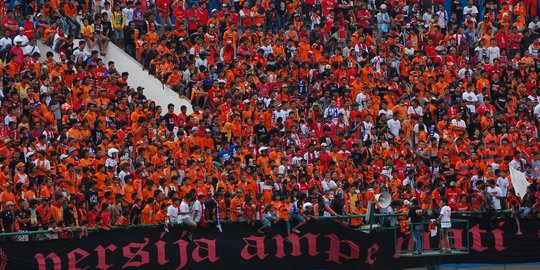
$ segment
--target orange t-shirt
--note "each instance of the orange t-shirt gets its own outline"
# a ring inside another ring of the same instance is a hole
[[[154,224],[153,209],[151,205],[150,204],[146,204],[142,211],[142,223],[143,225]]]

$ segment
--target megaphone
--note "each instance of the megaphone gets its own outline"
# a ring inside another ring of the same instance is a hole
[[[374,197],[377,202],[378,202],[380,207],[383,208],[387,208],[391,203],[391,194],[387,192],[383,192],[379,194],[376,194]]]

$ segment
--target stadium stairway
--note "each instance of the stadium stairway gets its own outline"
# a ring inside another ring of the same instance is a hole
[[[130,86],[135,87],[141,86],[145,88],[144,93],[147,98],[156,102],[156,104],[162,106],[164,114],[167,110],[167,106],[170,102],[175,105],[175,113],[180,113],[180,107],[183,105],[187,106],[187,111],[188,115],[192,113],[192,107],[190,101],[184,98],[180,98],[177,93],[171,90],[168,86],[164,85],[156,78],[144,71],[141,64],[131,57],[120,48],[111,42],[108,48],[108,52],[106,56],[101,56],[105,64],[110,61],[114,61],[117,69],[120,73],[125,71],[129,72],[128,82]],[[38,41],[38,46],[41,52],[41,62],[47,58],[45,56],[48,51],[52,51],[52,49],[46,45]],[[55,60],[59,60],[59,55],[53,51]],[[78,46],[78,40],[74,41],[75,46]]]

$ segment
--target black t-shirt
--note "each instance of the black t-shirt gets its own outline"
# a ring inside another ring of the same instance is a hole
[[[267,130],[265,125],[263,124],[258,124],[254,126],[254,130],[257,140],[261,142],[266,143],[268,142],[267,137]]]
[[[173,131],[175,124],[176,126],[177,119],[177,115],[173,113],[168,113],[163,116],[167,123],[167,128],[169,131]]]
[[[140,223],[141,215],[142,210],[141,209],[137,204],[134,204],[131,209],[130,214],[130,220],[134,221],[133,222],[133,224],[138,224]]]
[[[71,59],[71,58],[73,51],[74,44],[71,40],[71,42],[66,42],[61,45],[59,49],[59,51],[63,51],[66,55],[67,59]]]
[[[103,25],[101,24],[95,24],[94,26],[94,30],[96,34],[98,34],[102,35],[103,33]]]
[[[98,197],[98,193],[92,190],[88,190],[86,194],[86,197],[88,201],[89,205],[93,203],[96,203],[96,205],[99,201]]]
[[[65,207],[63,212],[65,224],[68,226],[76,225],[75,224],[76,222],[74,212],[72,208],[70,207]]]
[[[360,165],[362,161],[362,154],[358,151],[352,151],[351,154],[351,156],[353,160],[353,162],[355,165],[356,166]]]
[[[108,21],[106,22],[102,22],[103,34],[103,35],[108,36],[110,36],[112,32],[112,26],[110,22]]]
[[[422,222],[423,213],[421,208],[417,205],[414,205],[409,209],[408,216],[411,220],[412,223],[418,223]]]
[[[449,163],[447,167],[445,164],[442,164],[440,168],[440,172],[443,176],[444,175],[448,182],[455,181],[457,181],[456,175],[455,173],[455,165]],[[454,172],[453,174],[449,175],[445,175],[445,171],[446,172],[451,170],[453,170]]]
[[[135,44],[134,33],[134,29],[132,29],[129,27],[127,27],[124,31],[124,43],[126,44],[133,45]]]
[[[5,210],[5,211],[0,212],[0,218],[2,221],[3,227],[5,230],[5,232],[12,232],[12,226],[14,222],[15,219],[14,212],[9,210]]]
[[[18,221],[19,219],[19,230],[23,230],[27,231],[29,229],[30,225],[30,218],[31,214],[29,209],[22,209],[15,211],[15,217]],[[25,223],[21,222],[22,219],[28,219]]]
[[[100,144],[102,140],[105,136],[105,135],[101,128],[97,127],[92,130],[92,138],[94,143],[96,144]]]
[[[502,128],[505,127],[506,127],[508,131],[508,123],[506,121],[502,120],[496,120],[494,123],[495,128],[497,133],[501,133],[502,132]]]
[[[205,212],[206,210],[205,216],[207,220],[214,220],[214,212],[217,207],[217,201],[214,199],[210,199],[212,200],[207,200],[205,203]]]

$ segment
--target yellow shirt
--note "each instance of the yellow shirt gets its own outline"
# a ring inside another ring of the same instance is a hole
[[[80,29],[80,32],[82,36],[87,37],[91,37],[94,32],[94,26],[92,25],[86,25],[88,26],[82,25]]]

